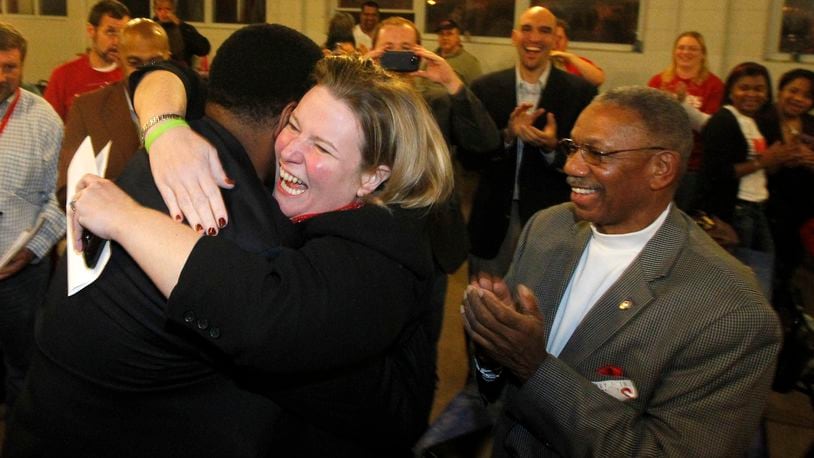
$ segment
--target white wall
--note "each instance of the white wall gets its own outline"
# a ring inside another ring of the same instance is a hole
[[[753,60],[767,65],[775,79],[784,71],[799,66],[814,68],[812,64],[764,60],[772,0],[641,0],[644,29],[641,39],[643,43],[643,53],[601,50],[572,46],[576,52],[589,58],[604,68],[607,76],[606,88],[629,84],[645,84],[650,76],[662,70],[670,61],[670,53],[674,37],[682,31],[697,30],[706,36],[711,70],[723,78],[732,66],[742,61]],[[18,26],[30,41],[29,56],[26,63],[26,80],[48,79],[51,69],[60,62],[83,50],[86,45],[84,27],[88,6],[93,0],[69,1],[69,18],[40,18],[21,16],[8,16],[1,18]],[[319,43],[324,41],[327,24],[335,2],[331,0],[267,0],[268,21],[286,24],[301,31]],[[468,50],[479,56],[485,71],[493,71],[513,65],[514,51],[508,38],[475,38],[465,44]],[[215,25],[198,27],[200,32],[207,36],[215,49],[237,26]],[[433,49],[437,43],[433,34],[427,34],[424,38],[426,47]],[[518,0],[518,4],[528,4],[522,0]],[[413,0],[418,4],[423,0]]]
[[[82,1],[68,1],[67,6],[68,17],[40,17],[21,15],[0,15],[0,20],[14,24],[26,38],[28,42],[28,50],[26,60],[24,64],[24,77],[26,81],[35,82],[49,77],[51,69],[60,63],[85,50],[86,42],[85,22],[87,18],[87,9]]]

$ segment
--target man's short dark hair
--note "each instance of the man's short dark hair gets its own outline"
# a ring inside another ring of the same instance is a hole
[[[366,1],[360,6],[360,11],[364,10],[365,7],[370,7],[374,8],[378,11],[380,7],[378,3],[374,1]]]
[[[122,19],[126,17],[130,17],[130,11],[125,5],[115,0],[103,0],[96,3],[91,9],[88,18],[88,23],[96,27],[98,27],[103,16],[107,15],[115,19]]]
[[[18,49],[20,53],[21,61],[24,61],[27,50],[27,41],[19,31],[9,23],[0,22],[0,51],[12,51],[10,50]]]
[[[313,84],[312,72],[315,64],[323,55],[319,46],[302,33],[279,24],[255,24],[237,30],[223,42],[213,60],[209,76],[208,101],[218,104],[250,122],[262,123],[279,116],[286,105],[301,98]]]

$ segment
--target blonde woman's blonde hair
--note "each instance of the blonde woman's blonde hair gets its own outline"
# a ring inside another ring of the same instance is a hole
[[[695,31],[687,31],[678,35],[675,40],[672,49],[672,60],[671,65],[662,72],[662,81],[670,83],[676,75],[676,65],[675,51],[681,38],[690,37],[697,41],[701,49],[702,55],[701,67],[698,74],[693,79],[694,83],[701,84],[710,74],[707,61],[707,48],[702,34]]]
[[[445,200],[450,196],[453,186],[453,174],[450,156],[445,140],[425,101],[407,82],[387,72],[371,60],[356,56],[331,56],[321,60],[315,67],[316,83],[330,91],[333,96],[347,104],[357,118],[363,137],[361,147],[363,171],[372,171],[383,164],[391,169],[390,177],[366,199],[372,203],[413,208],[428,207]]]

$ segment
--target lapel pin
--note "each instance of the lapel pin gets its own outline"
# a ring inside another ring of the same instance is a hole
[[[634,303],[630,300],[623,300],[618,306],[619,309],[622,310],[627,310],[631,308],[633,304]]]

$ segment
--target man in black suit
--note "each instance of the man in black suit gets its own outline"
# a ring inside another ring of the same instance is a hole
[[[199,337],[166,320],[163,310],[166,299],[121,246],[111,243],[111,257],[98,279],[72,296],[66,296],[66,261],[62,261],[37,322],[35,351],[31,371],[8,425],[3,456],[267,456],[281,447],[282,433],[274,430],[280,420],[280,406],[267,397],[244,389],[247,376],[233,367],[220,352]],[[219,234],[250,252],[272,254],[281,243],[287,244],[295,236],[291,223],[272,207],[277,205],[263,181],[273,156],[274,136],[283,113],[311,87],[313,66],[322,55],[318,46],[302,34],[281,25],[256,24],[239,30],[223,43],[212,65],[205,117],[191,122],[191,127],[215,146],[224,169],[239,185],[223,194],[233,220]],[[139,203],[166,212],[166,207],[153,181],[146,152],[138,151],[116,182]],[[197,81],[193,74],[178,69],[176,74],[187,83],[190,117],[199,118],[203,110],[202,99],[191,97]],[[189,319],[211,339],[218,339],[220,331],[203,320]]]
[[[544,7],[533,7],[524,12],[512,34],[512,40],[519,56],[515,67],[485,75],[474,82],[471,88],[489,112],[503,135],[503,145],[487,156],[468,151],[467,163],[482,169],[480,183],[475,195],[471,217],[468,225],[471,244],[470,272],[483,271],[504,276],[509,265],[522,226],[535,211],[569,200],[569,191],[563,172],[564,155],[556,150],[557,140],[568,136],[577,117],[598,92],[592,85],[551,65],[550,53],[555,43],[556,17]]]
[[[377,25],[372,37],[372,50],[367,56],[378,60],[386,51],[412,51],[422,58],[424,69],[405,79],[413,85],[427,103],[451,151],[455,148],[463,148],[474,154],[488,154],[500,145],[499,133],[492,118],[482,104],[467,87],[445,59],[421,47],[421,33],[413,22],[398,16],[383,20]],[[430,216],[429,229],[434,258],[436,262],[435,285],[431,299],[435,316],[432,340],[437,341],[440,336],[447,288],[447,275],[455,272],[466,260],[469,247],[466,235],[466,228],[457,193],[446,204],[437,207]]]
[[[570,193],[562,168],[565,162],[565,154],[556,150],[557,140],[569,136],[577,117],[596,95],[596,88],[580,78],[551,66],[550,52],[555,46],[556,17],[543,7],[533,7],[523,13],[511,37],[519,55],[515,67],[485,75],[473,82],[471,89],[489,113],[502,134],[503,144],[483,155],[462,145],[458,156],[466,167],[480,169],[480,181],[474,197],[468,228],[471,246],[469,260],[470,275],[482,272],[502,276],[506,274],[523,224],[538,210],[567,201]],[[419,442],[417,448],[457,446],[454,442],[438,445],[454,437],[466,437],[467,446],[481,438],[476,435],[463,435],[489,427],[493,420],[484,407],[474,386],[474,379],[470,381],[442,417]],[[461,427],[454,421],[445,421],[450,418],[472,418],[472,424]],[[455,450],[466,455],[469,451]]]

